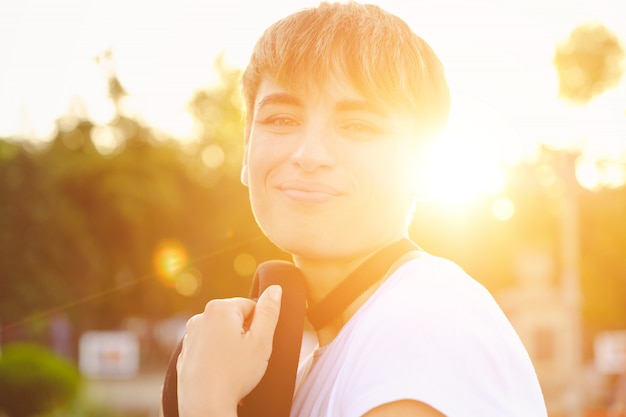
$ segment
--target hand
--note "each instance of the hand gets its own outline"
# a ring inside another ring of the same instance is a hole
[[[187,330],[177,364],[178,383],[177,388],[180,417],[236,416],[237,405],[260,381],[266,370],[272,350],[273,337],[279,314],[282,290],[278,285],[274,285],[267,288],[256,303],[250,299],[238,298],[210,301],[202,314],[195,315],[187,323]]]

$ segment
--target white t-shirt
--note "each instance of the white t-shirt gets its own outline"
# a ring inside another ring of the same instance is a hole
[[[409,261],[395,271],[345,325],[331,343],[315,350],[300,366],[291,417],[359,417],[377,406],[398,400],[411,399],[426,403],[448,417],[545,417],[547,413],[538,381],[529,357],[518,336],[489,292],[454,263],[444,259],[427,255]]]

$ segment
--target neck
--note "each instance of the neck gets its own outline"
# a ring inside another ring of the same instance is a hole
[[[323,261],[294,256],[294,262],[301,270],[304,274],[307,288],[307,301],[309,306],[316,304],[340,282],[344,279],[364,261],[370,254],[366,256],[361,256],[346,260],[329,260]],[[366,300],[369,294],[363,294],[341,315],[322,328],[315,330],[319,344],[319,346],[325,346],[333,340],[347,321]]]
[[[309,307],[315,305],[340,283],[376,252],[399,239],[398,238],[353,255],[339,258],[313,258],[304,256],[294,255],[294,262],[304,274],[307,288],[307,299]],[[358,296],[337,318],[321,329],[316,329],[320,345],[324,345],[331,341],[343,326],[358,309],[363,305],[376,289],[376,284]]]
[[[339,283],[344,279],[364,261],[372,253],[347,259],[339,259],[327,260],[311,259],[294,255],[294,262],[303,273],[305,277],[307,289],[307,300],[309,305],[313,305],[317,303]]]

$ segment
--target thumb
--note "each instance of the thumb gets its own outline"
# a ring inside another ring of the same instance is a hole
[[[257,302],[251,324],[250,325],[250,331],[254,334],[260,337],[269,337],[269,343],[271,343],[278,320],[280,312],[282,289],[279,285],[271,285],[262,293]]]

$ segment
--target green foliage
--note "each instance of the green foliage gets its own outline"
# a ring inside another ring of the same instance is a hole
[[[3,278],[0,282],[0,320],[6,331],[48,316],[49,312],[61,310],[70,316],[77,335],[82,329],[115,328],[130,314],[156,319],[185,311],[198,311],[211,298],[246,294],[251,276],[238,276],[233,267],[234,258],[242,253],[252,254],[258,261],[283,256],[259,232],[249,207],[246,188],[240,184],[239,175],[243,151],[243,129],[238,87],[239,72],[218,65],[224,80],[217,86],[197,93],[190,105],[202,128],[198,140],[185,146],[156,132],[136,120],[120,115],[106,126],[94,126],[90,121],[64,119],[55,138],[47,146],[34,150],[26,143],[0,142],[0,254],[0,268]],[[186,270],[192,270],[202,277],[201,288],[189,298],[160,283],[154,271],[154,252],[164,239],[180,242],[187,252]],[[121,138],[119,147],[102,151],[98,146],[98,135],[105,133]]]
[[[242,99],[239,87],[239,79],[242,71],[228,68],[220,57],[215,64],[216,69],[221,77],[221,83],[216,87],[209,90],[198,91],[190,101],[189,109],[201,126],[201,133],[198,141],[188,146],[185,153],[189,156],[185,161],[189,168],[193,170],[208,184],[215,182],[220,176],[225,176],[238,181],[243,155],[243,136]],[[216,150],[221,151],[223,155],[223,162],[219,166],[219,170],[211,166],[211,156]]]
[[[37,345],[21,344],[11,344],[3,348],[0,358],[0,408],[10,417],[30,417],[60,409],[69,405],[76,396],[80,385],[80,376],[74,365],[67,360],[59,357],[50,351]]]
[[[24,312],[45,306],[46,300],[53,302],[61,302],[63,288],[54,281],[62,274],[68,279],[76,278],[79,271],[83,269],[84,250],[79,243],[71,238],[72,234],[78,232],[71,212],[67,212],[59,191],[39,160],[20,147],[10,158],[0,160],[0,235],[0,267],[3,272],[3,278],[0,282],[0,317],[4,323]],[[70,287],[68,299],[77,294],[73,291],[80,289],[80,282],[76,280],[77,287]],[[74,261],[68,263],[68,257]]]

